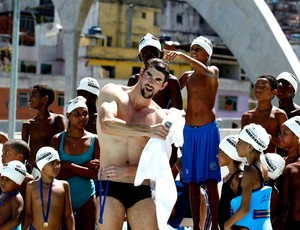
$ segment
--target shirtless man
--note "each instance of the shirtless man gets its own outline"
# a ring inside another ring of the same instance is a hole
[[[168,80],[168,85],[162,90],[158,92],[154,95],[153,99],[161,108],[166,109],[172,107],[174,107],[180,110],[182,109],[182,98],[180,85],[178,80],[175,76],[170,74]],[[163,53],[160,42],[156,37],[149,33],[148,33],[139,41],[139,52],[138,57],[145,65],[149,59],[154,58],[163,58]],[[170,166],[172,167],[175,163],[177,159],[177,149],[173,144],[172,149],[172,154],[170,158]],[[127,84],[129,86],[133,86],[138,82],[139,78],[139,74],[135,74],[130,77]]]
[[[102,180],[106,180],[106,186],[103,187],[104,192],[107,188],[107,195],[103,217],[103,222],[100,226],[100,229],[121,229],[124,221],[125,214],[132,229],[150,229],[157,230],[158,228],[154,203],[151,197],[151,190],[149,185],[149,181],[144,181],[143,185],[135,187],[133,183],[141,154],[150,137],[165,139],[170,129],[161,123],[165,113],[152,99],[155,94],[167,86],[167,79],[169,75],[169,70],[166,63],[161,60],[162,59],[150,59],[145,67],[140,73],[140,79],[138,83],[132,87],[110,84],[105,85],[101,90],[98,101],[98,109],[97,130],[100,142],[101,156],[100,155],[101,172],[100,176]]]
[[[51,113],[48,108],[54,101],[55,97],[54,90],[50,86],[46,85],[35,85],[32,89],[31,95],[29,96],[28,101],[29,108],[37,111],[36,116],[24,122],[22,126],[22,140],[29,144],[31,152],[28,159],[28,163],[27,163],[35,178],[40,176],[35,174],[38,170],[36,169],[35,164],[36,154],[39,149],[44,146],[49,146],[54,135],[61,132],[65,130],[66,126],[64,116],[60,114]]]
[[[277,92],[277,83],[276,79],[273,75],[267,74],[263,74],[258,77],[254,85],[254,95],[257,101],[257,107],[244,113],[241,119],[241,125],[242,129],[245,125],[252,123],[259,124],[266,129],[267,133],[271,136],[271,141],[268,147],[264,152],[276,152],[282,156],[286,154],[286,152],[279,148],[277,149],[281,151],[276,151],[276,146],[280,146],[279,139],[278,135],[279,135],[281,125],[287,120],[287,116],[285,112],[277,107],[272,105],[272,99],[276,96]]]
[[[217,183],[221,180],[221,175],[220,168],[217,157],[220,138],[219,130],[216,120],[216,116],[214,108],[215,100],[218,88],[218,79],[219,71],[217,67],[208,65],[212,54],[213,48],[211,41],[201,35],[193,41],[190,48],[190,56],[178,51],[167,51],[165,58],[168,61],[172,61],[175,57],[179,57],[186,62],[192,65],[194,71],[187,71],[180,77],[179,81],[182,88],[187,87],[188,98],[186,116],[186,125],[184,129],[184,144],[182,150],[182,171],[182,175],[185,182],[189,183],[190,187],[190,198],[193,220],[193,224],[195,230],[200,229],[199,225],[200,221],[200,185],[206,184],[212,218],[212,230],[218,229],[218,206],[219,196],[217,187]]]

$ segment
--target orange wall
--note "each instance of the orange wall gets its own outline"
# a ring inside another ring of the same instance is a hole
[[[34,116],[35,116],[36,112],[35,110],[30,110],[29,107],[19,107],[19,99],[18,97],[19,93],[30,93],[32,89],[18,89],[17,92],[17,104],[16,119],[25,120],[23,119],[28,119]],[[8,119],[9,110],[8,106],[9,102],[9,95],[10,93],[8,88],[0,88],[0,119]],[[55,93],[56,95],[55,100],[51,106],[50,104],[49,110],[50,110],[55,113],[58,113],[63,114],[63,107],[59,107],[58,104],[58,94],[62,94],[63,92],[56,91]]]

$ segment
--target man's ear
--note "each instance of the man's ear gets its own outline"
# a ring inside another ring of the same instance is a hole
[[[277,89],[273,89],[275,90],[272,90],[271,94],[272,92],[272,98],[274,98],[277,94],[278,90],[277,92]]]
[[[140,79],[144,72],[143,68],[141,68],[140,71],[139,75],[139,79]]]
[[[164,82],[160,90],[160,91],[164,89],[168,84],[167,80],[166,82]]]

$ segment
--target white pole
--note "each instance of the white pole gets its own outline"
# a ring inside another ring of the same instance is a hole
[[[12,54],[11,75],[10,90],[9,111],[9,118],[8,125],[9,123],[8,131],[8,135],[9,139],[14,138],[15,129],[16,117],[16,104],[17,84],[18,68],[18,64],[19,38],[20,16],[20,1],[22,0],[14,0],[13,29],[13,37],[12,42],[13,50]]]

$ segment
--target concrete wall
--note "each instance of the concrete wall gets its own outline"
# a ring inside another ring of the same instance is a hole
[[[193,7],[194,7],[218,34],[223,40],[234,55],[238,60],[242,67],[246,72],[252,82],[262,73],[270,73],[276,76],[283,71],[293,72],[299,79],[300,75],[300,66],[299,61],[287,39],[274,16],[265,1],[257,0],[228,0],[224,1],[216,0],[185,0]],[[300,94],[295,97],[297,103],[300,103]]]

